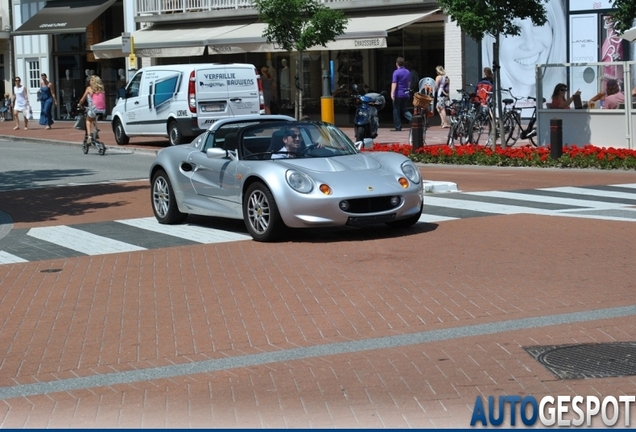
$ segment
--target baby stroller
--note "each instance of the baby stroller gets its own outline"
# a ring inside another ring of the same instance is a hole
[[[83,153],[87,154],[90,146],[96,147],[99,155],[104,155],[106,150],[105,144],[99,140],[99,131],[96,124],[93,129],[90,138],[90,145],[89,142],[89,136],[86,129],[86,114],[87,108],[78,104],[77,109],[79,115],[77,118],[75,125],[75,129],[81,130],[85,131],[82,147]],[[102,115],[98,114],[98,118]]]

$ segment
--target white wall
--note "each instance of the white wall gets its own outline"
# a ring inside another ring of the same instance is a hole
[[[52,76],[53,67],[50,55],[51,50],[50,43],[50,36],[46,35],[35,35],[31,36],[14,36],[15,65],[15,74],[21,78],[23,83],[27,85],[29,95],[30,103],[33,109],[35,118],[39,118],[40,105],[37,101],[36,94],[39,88],[39,77],[41,72],[45,72],[50,76]],[[17,29],[32,16],[45,6],[46,2],[41,0],[13,0],[13,23],[12,28]],[[29,80],[26,62],[36,60],[39,62],[39,69],[34,79]]]

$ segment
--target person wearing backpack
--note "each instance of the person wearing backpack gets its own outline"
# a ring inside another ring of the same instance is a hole
[[[493,90],[493,73],[490,67],[485,67],[483,71],[484,75],[476,85],[476,89],[474,101],[479,102],[482,106],[486,106],[488,102],[488,98]]]

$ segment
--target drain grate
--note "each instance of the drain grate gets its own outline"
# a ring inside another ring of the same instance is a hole
[[[623,342],[621,343],[602,343],[567,345],[538,346],[524,347],[527,352],[557,377],[561,379],[572,379],[617,377],[631,375],[636,375],[636,342]]]

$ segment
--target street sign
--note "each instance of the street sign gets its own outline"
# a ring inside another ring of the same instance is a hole
[[[125,54],[129,54],[133,52],[132,49],[131,38],[132,40],[130,33],[122,33],[121,38],[122,36],[122,52]]]

